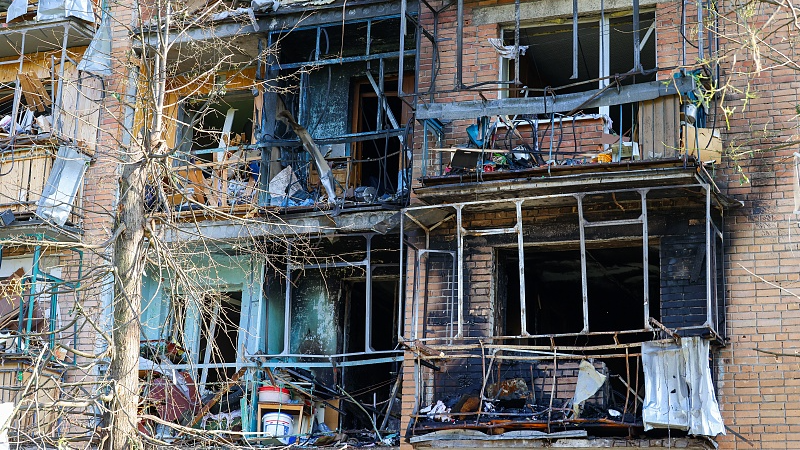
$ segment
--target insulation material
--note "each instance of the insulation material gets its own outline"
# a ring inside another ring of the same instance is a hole
[[[669,343],[658,343],[644,342],[642,346],[642,358],[645,381],[645,395],[643,409],[643,420],[646,431],[655,428],[668,428],[685,430],[689,428],[688,412],[689,408],[688,393],[688,386],[684,380],[685,367],[680,345]]]
[[[76,147],[70,146],[61,146],[41,197],[35,214],[42,219],[53,223],[59,226],[64,226],[68,218],[79,187],[89,163],[89,158],[78,151]]]
[[[715,436],[719,434],[725,434],[724,426],[715,394],[709,363],[709,341],[696,336],[682,339],[682,351],[685,362],[686,378],[689,382],[690,395],[689,400],[690,405],[689,428],[691,434],[696,435]]]
[[[9,6],[7,12],[6,23],[8,23],[19,17],[23,16],[27,13],[28,5],[28,0],[13,0]]]
[[[693,435],[715,436],[724,433],[724,427],[712,384],[710,368],[708,363],[709,343],[699,337],[682,338],[680,344],[671,343],[647,342],[642,344],[642,357],[645,380],[645,396],[643,408],[643,419],[646,431],[655,428],[666,428],[686,430]]]
[[[607,377],[599,373],[589,361],[581,360],[579,367],[579,371],[574,395],[572,400],[573,410],[576,416],[579,416],[581,404],[588,399],[595,395],[605,382]]]
[[[39,0],[37,11],[37,21],[50,20],[56,20],[68,17],[75,17],[93,23],[95,18],[93,8],[93,4],[91,0]]]

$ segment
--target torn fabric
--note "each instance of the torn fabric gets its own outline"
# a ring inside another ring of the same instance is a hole
[[[70,214],[77,192],[89,163],[89,157],[81,153],[73,146],[61,146],[58,152],[50,174],[44,188],[35,213],[39,218],[53,223],[59,226],[64,226]]]
[[[713,436],[720,434],[725,434],[724,426],[714,390],[709,362],[709,341],[696,336],[682,339],[682,350],[686,366],[686,377],[689,382],[690,390],[690,414],[689,418],[690,434],[696,435]]]
[[[666,428],[686,430],[693,435],[715,436],[724,433],[724,427],[714,392],[708,360],[709,352],[709,343],[698,336],[681,339],[681,344],[653,342],[642,343],[642,358],[645,381],[645,396],[643,408],[643,419],[645,431],[655,428]]]
[[[575,393],[572,400],[573,411],[577,417],[580,413],[580,405],[585,401],[595,395],[598,390],[602,387],[606,380],[606,376],[599,373],[591,363],[585,360],[581,360],[579,367],[579,371],[576,386]]]
[[[515,45],[503,45],[503,40],[500,38],[488,38],[488,41],[492,46],[498,55],[506,59],[516,59],[517,53],[521,56],[525,54],[529,46],[518,46],[518,52],[515,51]]]

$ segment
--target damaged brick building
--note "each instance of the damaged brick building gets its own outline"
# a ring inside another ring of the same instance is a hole
[[[0,275],[23,290],[8,307],[6,362],[17,358],[2,392],[19,391],[23,365],[34,374],[34,349],[102,349],[90,328],[63,334],[75,305],[95,306],[100,325],[111,320],[109,293],[100,289],[95,305],[77,295],[84,255],[64,244],[55,250],[35,240],[94,244],[112,238],[113,219],[85,208],[115,210],[117,147],[131,144],[151,108],[123,62],[127,53],[143,55],[170,41],[165,58],[179,60],[166,81],[163,172],[149,178],[144,195],[151,239],[170,249],[170,264],[151,257],[142,282],[139,431],[153,440],[181,443],[183,426],[232,432],[228,439],[255,445],[354,443],[409,447],[710,448],[794,448],[793,359],[799,311],[792,287],[798,276],[792,233],[800,200],[790,118],[795,117],[794,68],[772,67],[736,92],[721,87],[737,82],[732,31],[740,5],[685,1],[613,0],[257,1],[181,7],[195,22],[164,36],[163,23],[120,4],[99,7],[86,18],[65,14],[54,23],[27,15],[2,30],[8,49],[7,150],[3,151],[2,193],[3,255]],[[11,430],[19,435],[67,436],[68,426],[30,432],[32,418],[54,417],[53,409],[13,412]],[[55,386],[70,379],[81,353],[49,357],[48,379]],[[786,37],[786,19],[763,6],[750,8],[746,19]],[[42,151],[69,176],[43,176],[16,153]],[[48,207],[46,187],[29,196],[44,179],[70,194]],[[25,47],[30,32],[52,37],[50,47]],[[792,42],[777,40],[770,49],[787,55]],[[746,109],[723,105],[726,99],[747,99]],[[7,183],[7,170],[26,178]],[[106,56],[80,57],[94,47]],[[26,342],[38,333],[51,342]],[[58,298],[61,283],[72,294]]]

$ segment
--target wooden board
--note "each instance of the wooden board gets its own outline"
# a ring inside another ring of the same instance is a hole
[[[637,117],[638,125],[637,133],[642,159],[658,159],[675,157],[679,152],[679,135],[680,105],[678,96],[666,96],[653,100],[640,103]]]

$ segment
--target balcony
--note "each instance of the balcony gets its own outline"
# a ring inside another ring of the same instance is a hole
[[[0,154],[0,175],[2,179],[0,186],[0,210],[12,212],[14,217],[13,223],[7,215],[6,232],[20,234],[32,234],[32,231],[22,229],[29,226],[54,225],[67,231],[75,227],[80,223],[82,199],[83,174],[89,158],[70,146],[59,146],[57,141],[48,137],[24,136],[16,139],[14,147]]]

